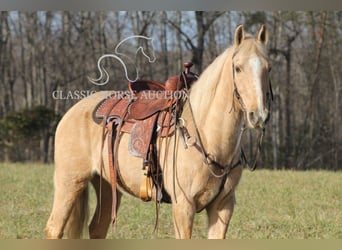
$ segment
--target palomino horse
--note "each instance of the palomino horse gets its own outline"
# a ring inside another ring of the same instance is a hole
[[[266,28],[262,26],[256,37],[246,34],[241,24],[235,31],[234,44],[214,60],[191,87],[189,97],[181,114],[181,120],[194,141],[201,142],[201,150],[194,146],[184,147],[179,136],[172,136],[171,140],[175,140],[175,148],[166,143],[164,138],[158,143],[160,163],[164,162],[162,171],[165,189],[171,198],[176,238],[191,238],[194,217],[197,212],[206,209],[208,217],[208,238],[224,238],[233,212],[235,197],[235,189],[240,179],[242,172],[239,156],[240,139],[245,126],[255,129],[263,129],[269,114],[270,91],[269,78],[269,65],[267,61],[265,45],[268,39]],[[88,182],[91,182],[96,190],[98,205],[89,227],[90,238],[105,238],[111,220],[112,198],[107,150],[101,150],[102,142],[102,127],[93,121],[92,113],[97,104],[104,98],[108,96],[109,92],[99,92],[79,102],[67,112],[59,124],[56,132],[55,147],[55,172],[54,176],[55,192],[52,211],[46,226],[46,238],[61,238],[64,234],[72,238],[80,237],[86,220]],[[120,174],[120,183],[118,180],[118,201],[126,191],[139,198],[142,159],[133,156],[127,151],[129,138],[128,134],[123,134],[118,151],[118,170]],[[103,176],[101,195],[99,191],[100,176]],[[100,168],[102,159],[104,163],[103,174]]]

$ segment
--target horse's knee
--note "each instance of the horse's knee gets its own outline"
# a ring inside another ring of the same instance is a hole
[[[54,224],[52,218],[52,216],[50,216],[50,217],[45,228],[45,235],[46,239],[61,239],[63,236],[63,232],[62,228],[58,228],[57,225],[52,225]]]
[[[61,239],[63,236],[63,232],[56,234],[55,234],[48,229],[45,229],[45,235],[46,239]]]

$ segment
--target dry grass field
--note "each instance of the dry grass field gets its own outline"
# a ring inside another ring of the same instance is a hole
[[[237,202],[236,207],[227,237],[231,239],[342,239],[342,172],[312,171],[303,172],[258,170],[254,172],[245,171],[237,191]],[[0,239],[44,239],[44,227],[52,206],[53,188],[52,178],[53,174],[53,165],[25,164],[9,164],[1,163],[0,168]],[[137,239],[174,238],[170,205],[162,204],[158,232],[153,234],[155,218],[155,204],[142,202],[135,198],[124,196],[119,213],[117,227],[108,231],[108,238],[115,239]],[[205,211],[197,215],[194,227],[193,238],[206,238],[206,220]],[[94,208],[94,195],[91,191],[91,208]]]

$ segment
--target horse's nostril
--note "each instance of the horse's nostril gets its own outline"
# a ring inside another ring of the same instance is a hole
[[[255,112],[249,112],[248,115],[250,117],[248,117],[251,123],[254,124],[257,122],[256,119],[256,117]]]
[[[248,112],[248,120],[251,126],[255,128],[256,127],[260,126],[260,124],[259,124],[261,121],[260,117],[259,117],[257,112],[253,111],[254,112]]]

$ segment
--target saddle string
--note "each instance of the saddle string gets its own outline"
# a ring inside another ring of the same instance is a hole
[[[116,149],[116,143],[115,141],[113,145],[113,141],[112,139],[115,135],[115,137],[119,136],[114,128],[114,126],[115,120],[113,120],[109,123],[108,130],[109,128],[108,137],[108,149],[109,159],[110,177],[112,185],[111,184],[112,190],[112,222],[113,226],[116,220],[116,208],[117,204],[116,185],[116,177],[117,179],[116,172],[116,168],[117,166],[114,158],[114,154],[116,159],[116,151],[113,155],[113,151],[112,148],[115,147]],[[117,141],[117,139],[114,140]]]

